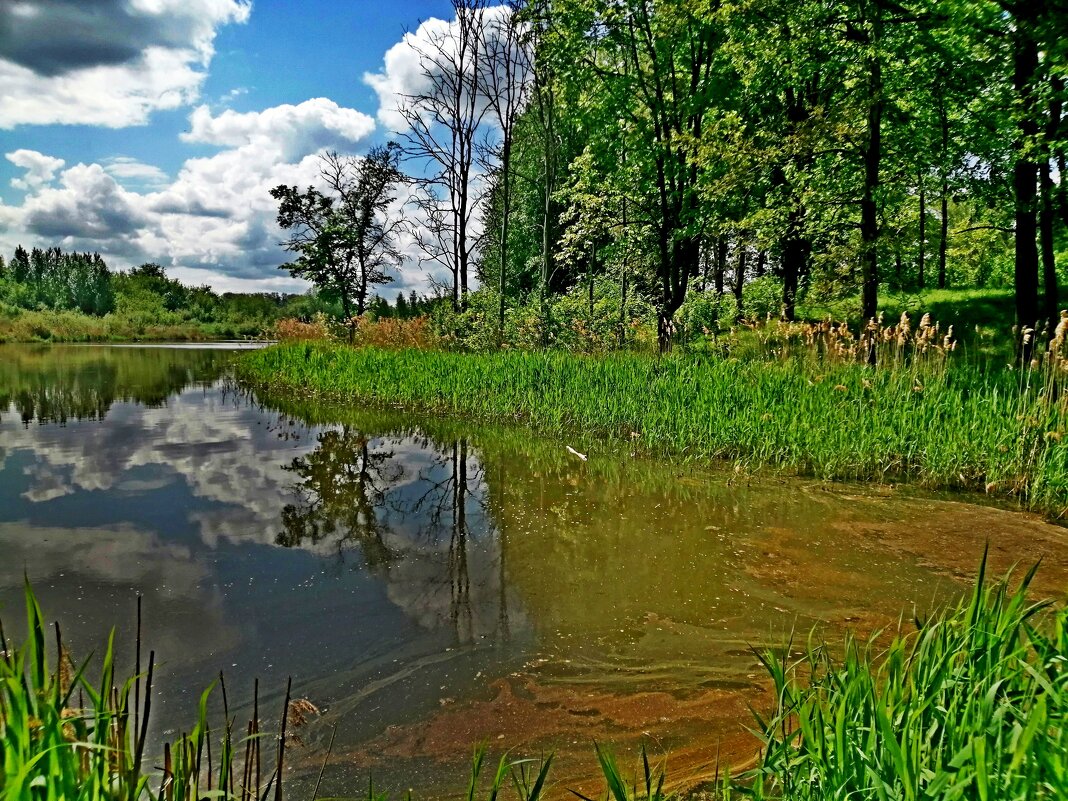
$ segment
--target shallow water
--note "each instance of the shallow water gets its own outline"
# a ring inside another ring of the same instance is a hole
[[[558,751],[557,784],[591,790],[592,740],[630,752],[643,740],[669,757],[677,781],[696,780],[716,758],[743,762],[756,748],[742,731],[752,706],[770,703],[751,645],[780,645],[817,625],[833,640],[849,628],[866,633],[958,596],[969,582],[988,538],[995,568],[1045,557],[1038,591],[1062,594],[1068,575],[1065,530],[1018,512],[889,488],[749,477],[722,470],[665,463],[587,442],[541,440],[523,431],[448,420],[417,420],[397,412],[324,408],[260,397],[226,379],[233,354],[225,349],[7,345],[0,347],[0,602],[8,629],[18,631],[24,571],[77,658],[100,646],[114,624],[121,653],[132,663],[136,595],[143,594],[146,642],[160,661],[155,739],[167,740],[191,722],[198,693],[223,669],[232,707],[245,707],[257,677],[265,709],[280,708],[286,680],[323,711],[298,730],[290,773],[297,788],[314,779],[333,727],[338,733],[320,794],[359,793],[372,772],[377,786],[432,795],[460,786],[471,746],[479,740],[526,755]]]

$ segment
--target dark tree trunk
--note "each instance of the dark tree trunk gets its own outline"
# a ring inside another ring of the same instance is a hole
[[[1052,178],[1051,160],[1054,156],[1054,152],[1046,152],[1040,167],[1041,208],[1039,221],[1040,237],[1044,284],[1044,296],[1043,311],[1047,322],[1052,328],[1058,320],[1058,288],[1054,240],[1056,188]],[[1051,81],[1051,95],[1049,105],[1049,116],[1047,122],[1047,141],[1053,142],[1059,134],[1061,119],[1061,103],[1060,92],[1062,88],[1057,81]],[[1062,173],[1061,178],[1062,183],[1067,179]]]
[[[1041,209],[1039,217],[1039,224],[1043,273],[1043,318],[1052,326],[1058,318],[1058,287],[1054,243],[1054,211],[1053,204],[1054,183],[1052,179],[1050,164],[1047,158],[1040,166],[1041,186]]]
[[[863,194],[860,205],[861,217],[861,239],[862,315],[865,320],[874,318],[877,314],[879,277],[878,264],[878,248],[879,232],[877,198],[880,181],[880,171],[882,152],[881,127],[883,111],[883,91],[882,68],[880,57],[876,53],[868,58],[868,113],[866,137],[863,152],[864,174]],[[875,33],[873,37],[872,50],[878,49],[880,37]]]
[[[1032,101],[1034,79],[1038,66],[1038,48],[1026,22],[1018,20],[1014,38],[1014,87],[1021,100],[1024,111],[1019,122],[1014,171],[1015,218],[1015,282],[1017,323],[1022,327],[1035,325],[1038,318],[1038,279],[1039,261],[1037,243],[1038,226],[1037,219],[1037,198],[1038,166],[1028,152],[1039,132]],[[1023,353],[1024,358],[1029,360],[1029,353]]]
[[[782,307],[782,316],[784,320],[791,321],[795,319],[797,295],[801,278],[807,270],[807,262],[811,244],[800,234],[800,211],[791,211],[788,232],[782,243],[783,302]]]
[[[502,147],[502,158],[501,162],[502,178],[502,214],[499,249],[499,289],[498,336],[499,344],[503,343],[503,334],[505,321],[508,242],[511,199],[510,194],[510,171],[511,143],[510,139],[506,139]]]
[[[949,222],[949,191],[948,174],[946,163],[948,156],[949,137],[950,133],[948,114],[943,101],[939,107],[941,135],[941,163],[939,168],[941,180],[940,189],[940,210],[941,216],[938,261],[938,287],[943,290],[947,284],[947,261]]]
[[[737,311],[737,315],[740,319],[743,313],[743,295],[747,257],[747,248],[741,245],[736,265],[733,287]]]
[[[717,296],[721,296],[724,292],[724,286],[726,267],[728,252],[728,243],[725,236],[721,236],[716,241],[716,247],[714,273],[714,288]]]

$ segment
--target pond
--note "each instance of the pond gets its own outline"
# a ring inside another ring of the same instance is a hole
[[[247,709],[256,678],[263,708],[280,709],[287,679],[319,709],[296,733],[289,778],[295,788],[309,790],[337,728],[320,795],[359,794],[372,774],[377,787],[426,797],[461,788],[473,744],[530,756],[557,752],[556,785],[595,792],[593,742],[610,744],[627,760],[644,741],[654,754],[666,755],[673,780],[687,783],[708,775],[717,759],[741,764],[755,753],[749,708],[772,702],[752,647],[804,641],[814,626],[833,643],[850,630],[865,635],[958,597],[968,586],[988,540],[995,570],[1044,558],[1037,591],[1062,594],[1068,576],[1066,530],[1011,509],[897,488],[747,476],[717,466],[668,463],[593,442],[542,440],[521,429],[412,417],[399,411],[324,407],[257,394],[228,378],[234,353],[226,347],[0,346],[0,609],[9,632],[19,632],[24,574],[77,659],[101,647],[113,626],[126,667],[133,665],[136,597],[142,595],[146,648],[153,647],[159,664],[153,738],[164,742],[192,723],[199,694],[223,670],[231,708]]]

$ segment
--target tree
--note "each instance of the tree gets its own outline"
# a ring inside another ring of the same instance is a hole
[[[531,67],[530,38],[521,19],[521,3],[513,0],[489,20],[484,32],[484,44],[485,56],[481,64],[482,86],[497,133],[496,139],[489,143],[487,167],[496,175],[501,200],[498,247],[498,289],[499,293],[498,338],[503,336],[506,300],[509,226],[511,218],[512,184],[512,155],[516,126],[528,99]]]
[[[406,222],[392,211],[396,199],[393,189],[405,179],[398,166],[399,148],[395,143],[370,149],[365,157],[342,156],[332,151],[320,156],[320,177],[329,195],[310,185],[303,193],[295,186],[280,185],[271,190],[272,197],[279,201],[278,225],[293,233],[283,246],[299,255],[295,261],[281,266],[292,274],[305,279],[335,295],[340,299],[352,342],[355,334],[355,315],[363,315],[371,286],[392,281],[387,269],[402,262],[396,238]]]
[[[478,132],[489,108],[484,91],[484,38],[488,0],[451,0],[456,21],[443,31],[430,31],[426,44],[416,45],[425,91],[405,96],[398,110],[408,127],[403,137],[403,153],[406,158],[421,164],[422,172],[413,179],[419,190],[416,201],[423,215],[424,227],[417,238],[426,262],[438,264],[451,274],[453,307],[459,309],[464,305],[467,293],[470,265],[478,243],[474,228],[479,206],[477,163]]]

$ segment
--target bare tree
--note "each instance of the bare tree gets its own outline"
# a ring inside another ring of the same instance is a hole
[[[495,124],[496,134],[489,139],[485,161],[487,168],[496,172],[501,200],[501,210],[499,234],[499,305],[498,338],[503,337],[506,289],[509,227],[511,207],[512,149],[517,121],[529,98],[532,63],[531,40],[526,32],[528,27],[521,22],[520,12],[524,4],[522,0],[511,1],[488,20],[484,32],[484,56],[481,63],[482,83],[491,118]]]
[[[452,298],[455,309],[463,306],[468,290],[469,266],[478,243],[473,231],[478,212],[479,200],[475,185],[478,179],[477,152],[479,130],[489,108],[482,90],[483,43],[488,0],[451,0],[456,21],[443,31],[430,31],[428,41],[415,46],[420,60],[424,91],[404,96],[399,111],[407,126],[403,144],[405,158],[423,163],[424,173],[413,178],[419,190],[415,200],[423,213],[426,227],[417,237],[426,261],[446,267],[452,277]]]

